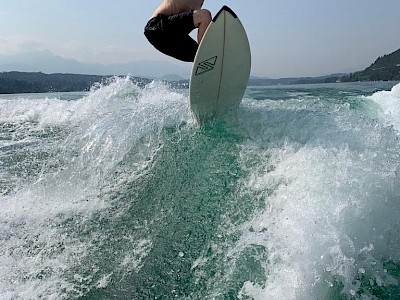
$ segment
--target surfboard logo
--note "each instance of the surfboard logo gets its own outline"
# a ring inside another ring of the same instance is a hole
[[[210,58],[199,63],[196,69],[196,71],[195,75],[200,75],[204,73],[208,72],[214,69],[216,62],[218,57],[217,56],[213,56],[215,57]]]

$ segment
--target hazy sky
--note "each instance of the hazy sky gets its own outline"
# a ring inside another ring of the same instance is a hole
[[[231,7],[238,15],[247,31],[252,51],[252,75],[273,77],[306,76],[324,75],[337,72],[349,72],[364,69],[380,55],[388,54],[400,48],[400,0],[339,0],[333,1],[313,0],[205,0],[204,8],[211,10],[213,15],[225,4]],[[148,43],[143,34],[143,27],[161,0],[119,0],[115,1],[95,0],[0,0],[0,54],[14,54],[27,51],[47,49],[58,55],[68,58],[73,58],[83,62],[111,63],[141,60],[167,60],[178,64],[182,64],[159,53]]]

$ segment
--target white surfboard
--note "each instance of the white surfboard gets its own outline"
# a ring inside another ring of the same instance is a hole
[[[190,96],[190,107],[196,118],[199,123],[203,123],[216,117],[221,117],[232,111],[237,110],[245,92],[250,74],[251,62],[251,54],[248,39],[245,31],[240,21],[235,13],[229,7],[224,6],[215,16],[208,28],[199,46],[195,59],[191,75],[189,92]]]

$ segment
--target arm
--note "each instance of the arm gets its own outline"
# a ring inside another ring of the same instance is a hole
[[[193,18],[194,24],[198,29],[198,43],[200,43],[209,24],[211,23],[212,19],[210,11],[209,11],[205,9],[199,9],[201,10],[197,10],[193,11]]]

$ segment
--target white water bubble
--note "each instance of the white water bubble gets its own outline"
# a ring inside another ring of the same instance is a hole
[[[381,108],[379,118],[385,125],[389,126],[393,126],[398,131],[400,136],[400,83],[392,87],[391,91],[380,91],[375,93],[371,96],[367,98],[372,100],[378,104]]]

